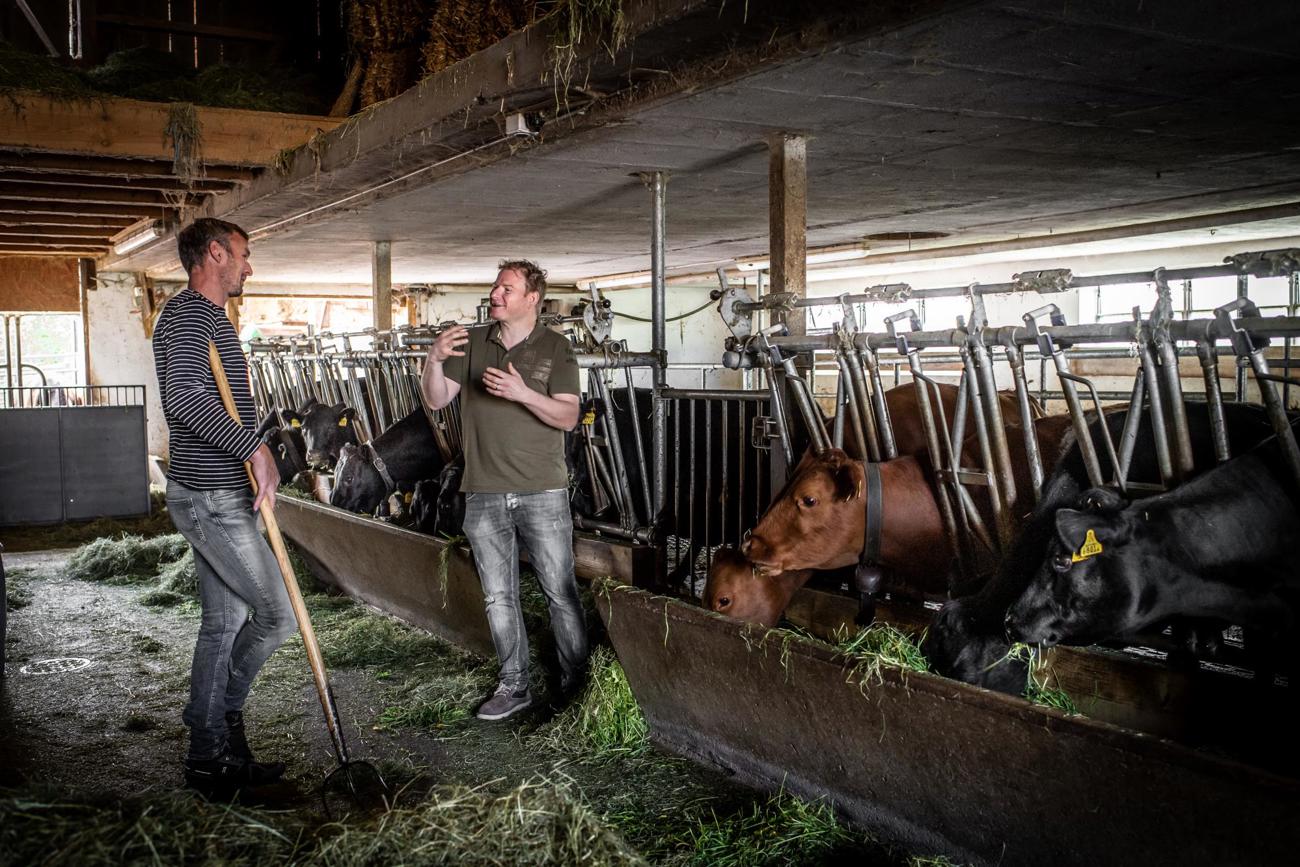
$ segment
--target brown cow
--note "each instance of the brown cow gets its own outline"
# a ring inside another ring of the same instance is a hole
[[[771,626],[777,622],[795,592],[814,572],[857,564],[864,546],[866,519],[863,465],[836,448],[817,456],[808,454],[742,546],[742,556],[732,552],[716,558],[704,591],[704,605],[712,610]],[[944,529],[935,494],[928,458],[911,455],[879,464],[884,503],[879,564],[898,584],[933,595],[944,595],[955,552]],[[1045,467],[1048,472],[1070,427],[1068,415],[1035,420]],[[1024,475],[1023,442],[1018,426],[1008,425],[1008,439],[1018,476]],[[1018,501],[1027,502],[1030,496],[1028,479],[1017,477]],[[869,609],[868,596],[875,591],[869,580],[859,586],[865,609]],[[1017,515],[1029,510],[1016,508]]]

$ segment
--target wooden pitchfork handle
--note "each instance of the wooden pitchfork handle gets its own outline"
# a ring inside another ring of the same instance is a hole
[[[259,509],[297,621],[331,738],[340,764],[349,761],[336,706],[320,650],[300,588],[296,580],[273,509],[268,499],[263,499]],[[237,424],[242,424],[217,348],[209,342],[209,359],[211,368],[226,411]],[[250,462],[245,461],[244,466],[255,496],[258,488]]]

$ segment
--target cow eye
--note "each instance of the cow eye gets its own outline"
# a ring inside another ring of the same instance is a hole
[[[800,498],[800,504],[806,508],[811,508],[816,506],[818,502],[817,498],[810,496],[804,496]]]
[[[718,608],[725,608],[731,606],[731,599],[725,596],[718,598],[717,602]]]
[[[1070,554],[1066,553],[1062,553],[1055,556],[1052,561],[1052,566],[1055,571],[1060,572],[1065,572],[1070,570],[1072,566],[1072,559]]]

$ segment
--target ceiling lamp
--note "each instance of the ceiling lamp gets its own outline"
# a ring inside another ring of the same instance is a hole
[[[117,255],[123,255],[140,248],[161,237],[164,233],[165,229],[162,221],[154,221],[136,232],[127,235],[113,245],[113,252]]]

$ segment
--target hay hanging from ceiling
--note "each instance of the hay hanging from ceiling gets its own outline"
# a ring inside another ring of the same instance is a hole
[[[442,0],[431,18],[429,38],[422,51],[423,75],[430,75],[496,43],[511,33],[528,25],[540,14],[544,14],[556,5],[552,0],[448,0]]]

